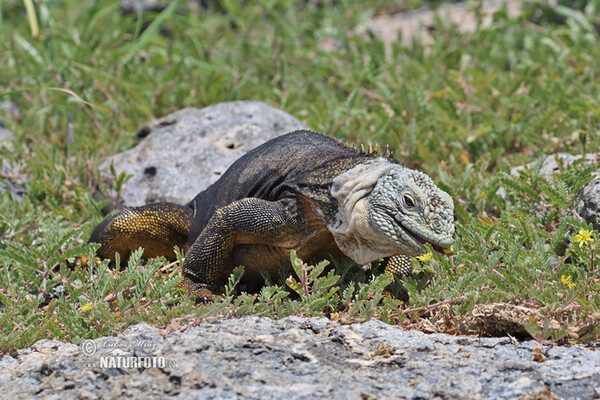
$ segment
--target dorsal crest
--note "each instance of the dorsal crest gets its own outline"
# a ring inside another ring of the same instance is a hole
[[[367,149],[362,143],[360,146],[360,151],[357,150],[360,154],[364,154],[368,155],[379,156],[379,151],[378,146],[377,144],[373,146],[374,145],[369,144]],[[386,144],[385,148],[383,152],[380,156],[395,161],[393,154],[393,152],[390,148],[389,145]],[[352,147],[355,151],[356,149],[355,145],[354,144]]]
[[[379,155],[379,148],[377,144],[373,145],[369,143],[367,148],[364,144],[360,144],[360,148],[357,148],[356,144],[340,141],[342,145],[353,150],[362,155],[380,156],[387,159],[391,161],[398,162],[394,157],[393,151],[390,148],[388,144],[386,144],[383,152]]]

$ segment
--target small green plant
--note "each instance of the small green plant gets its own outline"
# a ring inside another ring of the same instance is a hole
[[[384,274],[374,277],[369,283],[358,283],[358,289],[352,283],[346,288],[342,294],[342,303],[346,308],[347,315],[351,321],[366,321],[381,314],[384,321],[390,322],[389,312],[396,313],[402,302],[398,300],[392,300],[385,289],[392,283],[393,279],[390,275]]]
[[[338,284],[340,277],[336,275],[334,270],[330,269],[326,276],[321,276],[329,262],[325,260],[314,266],[310,266],[298,258],[294,250],[290,254],[292,267],[298,278],[298,282],[292,275],[286,279],[286,284],[300,296],[303,308],[306,307],[310,311],[319,311],[324,309],[330,302],[339,289]],[[335,310],[335,303],[330,303],[330,308]]]
[[[48,238],[53,238],[46,245],[55,249],[55,257],[46,258],[34,247],[25,247],[14,242],[4,241],[0,256],[0,304],[3,310],[0,320],[0,329],[2,336],[0,351],[27,346],[39,339],[49,336],[77,343],[85,338],[114,333],[136,321],[165,322],[189,308],[194,303],[187,297],[181,297],[176,288],[180,277],[173,268],[171,272],[163,273],[158,270],[165,263],[160,258],[142,264],[142,249],[135,251],[128,260],[127,267],[122,270],[110,268],[108,260],[85,267],[73,266],[74,257],[85,254],[94,261],[97,245],[75,246],[64,252],[64,237],[76,238],[80,233],[72,229],[55,231],[57,227],[51,227]]]
[[[244,271],[244,267],[236,267],[233,271],[229,278],[227,283],[225,286],[224,297],[223,302],[229,303],[233,300],[235,293],[235,289],[240,281]]]
[[[110,171],[115,181],[114,188],[116,195],[113,201],[113,208],[118,209],[121,198],[121,191],[124,184],[134,176],[130,174],[129,175],[122,171],[118,176],[113,164],[111,163],[110,167]]]

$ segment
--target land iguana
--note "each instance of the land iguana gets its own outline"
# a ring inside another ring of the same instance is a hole
[[[241,265],[246,268],[242,279],[254,283],[260,282],[263,270],[276,280],[283,261],[289,260],[291,250],[296,250],[300,259],[318,261],[332,257],[340,259],[347,256],[361,266],[382,258],[387,262],[385,274],[408,274],[411,270],[410,256],[424,254],[427,242],[438,251],[452,246],[454,232],[453,201],[447,193],[439,189],[427,175],[399,164],[388,149],[380,157],[375,150],[357,150],[334,138],[315,132],[302,130],[289,133],[266,142],[242,156],[213,184],[187,204],[159,203],[127,208],[107,218],[96,227],[88,241],[102,244],[97,253],[98,257],[114,259],[117,252],[125,260],[133,250],[143,246],[145,258],[161,256],[174,257],[174,246],[188,250],[182,268],[182,288],[204,299],[219,292],[234,268]]]

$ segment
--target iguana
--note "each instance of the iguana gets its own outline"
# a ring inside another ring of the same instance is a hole
[[[388,148],[381,157],[375,150],[357,150],[336,139],[317,132],[302,130],[289,133],[268,141],[239,158],[218,180],[187,204],[159,203],[127,208],[107,218],[96,227],[88,241],[102,244],[96,255],[114,260],[116,252],[123,259],[140,246],[144,248],[144,257],[175,256],[173,246],[188,250],[182,268],[182,287],[193,294],[205,298],[219,292],[234,268],[241,265],[245,267],[243,279],[249,282],[260,282],[263,270],[276,279],[283,261],[289,260],[291,250],[296,250],[299,259],[319,261],[333,256],[337,259],[347,257],[362,265],[383,258],[388,262],[384,272],[406,274],[412,270],[409,257],[426,253],[425,242],[438,251],[452,246],[454,232],[453,201],[447,193],[439,189],[426,174],[403,166],[394,159]]]

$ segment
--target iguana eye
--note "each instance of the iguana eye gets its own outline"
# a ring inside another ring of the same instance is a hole
[[[404,194],[406,195],[403,195],[404,202],[407,207],[411,208],[415,207],[415,204],[411,196]]]

